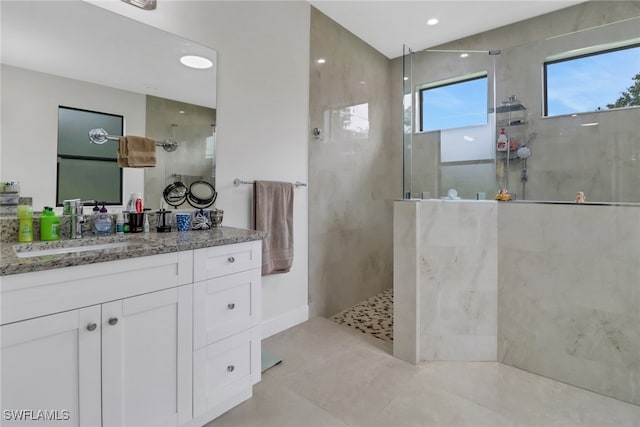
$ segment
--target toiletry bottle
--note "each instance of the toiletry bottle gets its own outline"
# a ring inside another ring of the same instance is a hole
[[[18,241],[25,243],[33,241],[33,211],[32,206],[28,205],[19,205],[17,209],[18,219],[19,217]]]
[[[100,210],[100,209],[98,205],[98,202],[96,201],[94,206],[92,210],[92,214],[93,218],[97,217],[98,214],[99,216]]]
[[[146,212],[142,215],[144,215],[143,232],[147,234],[150,230],[150,226],[148,218],[148,214]]]
[[[130,196],[127,206],[127,212],[136,212],[135,207],[135,193],[131,193]]]
[[[129,233],[130,231],[130,216],[129,212],[123,212],[124,224],[124,233]]]
[[[116,223],[116,234],[124,234],[124,216],[122,212],[119,212],[117,216]]]
[[[502,128],[500,132],[499,136],[497,140],[497,146],[496,150],[499,151],[507,151],[507,144],[508,140],[505,132],[505,128]]]
[[[58,216],[56,216],[51,207],[44,207],[41,218],[40,223],[40,237],[42,241],[54,241],[59,239],[59,222],[60,220]]]
[[[112,234],[112,225],[113,221],[106,208],[103,202],[103,205],[98,216],[94,220],[94,231],[96,236],[106,236]]]
[[[144,209],[143,208],[143,201],[141,193],[134,193],[134,210],[132,210],[132,212],[141,213],[143,213]]]

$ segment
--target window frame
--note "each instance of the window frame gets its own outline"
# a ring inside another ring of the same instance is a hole
[[[596,50],[581,54],[569,56],[561,55],[561,58],[546,60],[543,64],[543,117],[557,117],[575,114],[591,113],[601,111],[609,111],[618,109],[631,108],[638,106],[622,107],[614,109],[607,109],[587,111],[582,111],[571,113],[549,115],[548,90],[548,65],[550,65],[577,60],[589,57],[602,55],[614,52],[631,49],[640,48],[640,42],[634,41],[633,43],[625,44],[621,44],[617,46]]]
[[[449,129],[455,129],[468,126],[477,126],[489,124],[489,115],[488,104],[489,96],[488,92],[489,88],[489,75],[488,71],[481,71],[460,76],[420,85],[417,88],[417,103],[418,107],[417,112],[418,116],[418,129],[416,133],[424,133],[444,130]],[[424,107],[423,103],[424,99],[423,94],[426,91],[469,82],[484,79],[486,83],[487,95],[487,118],[485,123],[476,123],[448,128],[441,128],[428,130],[424,130]]]
[[[66,154],[61,154],[57,151],[60,149],[56,146],[56,207],[61,207],[64,205],[58,202],[60,194],[59,184],[60,174],[60,165],[59,158],[65,159],[107,162],[112,162],[117,164],[117,156],[114,158],[99,156],[93,156]],[[120,128],[119,135],[124,135],[125,119],[123,115],[73,107],[62,105],[58,105],[58,117],[61,109],[90,113],[113,117],[120,119]],[[119,201],[105,201],[105,205],[110,206],[116,206],[123,205],[123,169],[119,167],[119,187],[118,191],[119,197]],[[108,141],[105,143],[117,143],[117,141]],[[88,136],[87,137],[87,144],[90,143]],[[60,125],[59,118],[58,120],[58,128]],[[58,140],[55,144],[59,144]],[[87,136],[88,134],[89,128],[87,131]]]

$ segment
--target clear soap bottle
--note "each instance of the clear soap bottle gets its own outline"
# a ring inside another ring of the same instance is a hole
[[[96,236],[107,236],[112,234],[113,219],[109,215],[104,203],[103,204],[99,214],[94,220],[94,232]]]

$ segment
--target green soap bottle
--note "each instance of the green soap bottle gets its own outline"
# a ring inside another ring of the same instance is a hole
[[[58,216],[56,216],[51,207],[45,207],[42,213],[40,224],[40,237],[42,241],[54,241],[59,239],[59,222],[60,220]]]

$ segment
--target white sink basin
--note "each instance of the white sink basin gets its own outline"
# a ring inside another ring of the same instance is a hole
[[[92,244],[80,246],[62,247],[25,250],[14,246],[14,251],[17,257],[22,258],[38,257],[40,256],[64,254],[112,249],[123,248],[130,248],[142,246],[144,244],[139,242],[122,241],[120,242],[115,242],[100,244]]]

